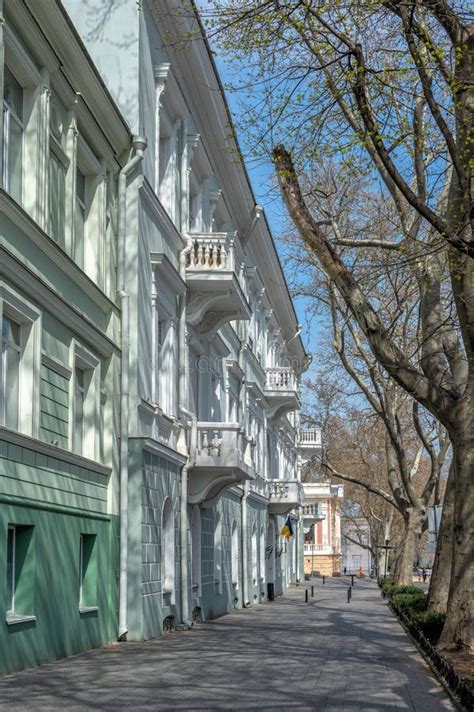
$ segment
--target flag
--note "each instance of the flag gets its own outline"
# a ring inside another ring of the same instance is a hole
[[[290,539],[293,535],[293,529],[292,525],[291,518],[292,517],[288,516],[284,526],[283,527],[280,534],[288,539]]]

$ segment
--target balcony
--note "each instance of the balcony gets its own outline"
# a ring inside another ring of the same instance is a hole
[[[224,323],[235,320],[248,320],[252,313],[242,288],[242,275],[243,255],[240,255],[234,236],[227,233],[191,234],[191,244],[187,254],[186,279],[188,290],[187,319],[189,324],[198,326],[200,333],[210,335],[216,332]]]
[[[311,527],[319,521],[323,521],[326,517],[326,515],[322,513],[321,507],[316,503],[309,504],[305,504],[302,511],[303,527],[306,534],[309,531]]]
[[[269,406],[269,418],[277,418],[286,413],[296,410],[300,407],[298,382],[294,371],[288,367],[275,367],[266,369],[266,380],[264,390],[265,397]]]
[[[300,429],[298,439],[298,448],[302,450],[319,451],[322,446],[322,436],[320,428],[314,428],[310,429],[308,428],[306,429]]]
[[[304,544],[304,554],[307,555],[317,556],[318,555],[331,555],[335,553],[332,545],[328,544]]]
[[[254,441],[245,434],[239,423],[198,422],[193,434],[194,463],[191,469],[188,486],[188,500],[191,504],[200,503],[207,503],[209,507],[222,493],[225,489],[233,485],[243,484],[246,480],[253,481],[255,477],[254,456]]]
[[[288,515],[292,510],[302,506],[304,501],[304,489],[300,482],[293,480],[277,480],[269,482],[269,495],[270,499],[268,507],[269,514],[278,515]]]

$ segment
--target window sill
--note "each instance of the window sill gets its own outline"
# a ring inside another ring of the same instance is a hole
[[[36,621],[36,615],[26,615],[11,613],[6,615],[5,621],[7,625],[14,625],[23,623],[32,622]]]
[[[99,607],[97,606],[80,606],[79,609],[79,613],[81,614],[85,614],[99,611]]]

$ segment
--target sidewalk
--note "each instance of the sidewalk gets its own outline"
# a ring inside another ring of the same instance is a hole
[[[378,587],[371,581],[356,580],[351,603],[347,604],[348,579],[328,579],[323,587],[321,579],[315,579],[315,597],[304,603],[305,584],[291,588],[287,595],[272,603],[233,613],[218,620],[196,626],[192,631],[172,633],[163,638],[139,644],[124,644],[112,646],[0,678],[0,710],[146,710],[315,710],[365,711],[408,710],[419,712],[435,712],[454,709],[381,597]]]

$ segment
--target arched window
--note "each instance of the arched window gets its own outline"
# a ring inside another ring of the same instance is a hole
[[[237,525],[235,520],[232,525],[231,536],[231,574],[233,587],[238,590],[239,574],[239,535]]]
[[[197,588],[197,593],[200,594],[201,580],[201,515],[198,505],[195,505],[192,512],[191,538],[192,550],[191,554],[192,556],[192,584],[193,588]]]
[[[174,592],[175,570],[175,543],[174,520],[174,513],[171,499],[167,497],[163,506],[162,525],[162,586],[163,592]]]
[[[254,586],[257,582],[258,569],[257,554],[257,542],[256,527],[254,523],[252,530],[251,548],[252,556],[252,578]]]
[[[265,533],[263,525],[260,530],[259,555],[260,553],[260,580],[263,581],[265,580]]]
[[[214,540],[214,576],[215,582],[221,592],[222,585],[222,527],[221,516],[217,509],[215,511]]]

